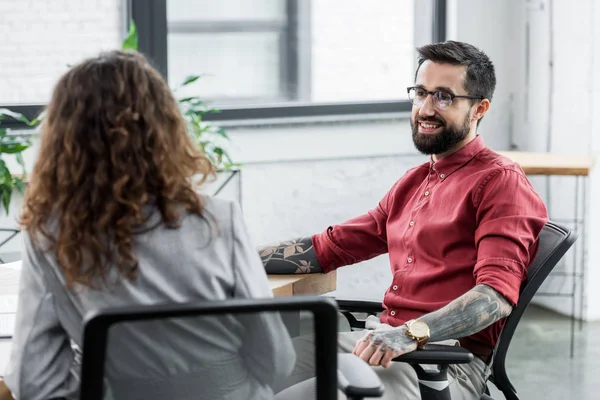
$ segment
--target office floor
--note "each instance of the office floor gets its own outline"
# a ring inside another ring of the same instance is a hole
[[[567,399],[590,400],[600,399],[600,322],[584,323],[581,332],[577,323],[576,327],[575,348],[574,357],[570,359],[570,319],[538,307],[531,306],[523,317],[512,341],[507,360],[507,372],[516,389],[520,400],[540,399],[549,400],[563,400]],[[491,395],[496,399],[505,398],[494,390]]]

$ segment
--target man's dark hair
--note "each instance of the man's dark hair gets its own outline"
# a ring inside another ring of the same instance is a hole
[[[440,43],[430,44],[417,48],[419,56],[417,69],[415,75],[415,80],[420,67],[424,61],[429,60],[436,63],[445,64],[460,65],[466,67],[466,77],[463,83],[463,87],[469,95],[482,96],[491,102],[496,84],[495,70],[491,61],[487,55],[472,45],[462,42],[450,41]]]

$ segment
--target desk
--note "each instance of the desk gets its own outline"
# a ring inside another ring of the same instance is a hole
[[[558,290],[548,291],[540,290],[535,296],[571,297],[572,314],[571,319],[571,334],[570,353],[572,358],[574,353],[574,331],[576,315],[575,300],[578,281],[580,285],[579,295],[580,297],[579,308],[580,330],[582,326],[583,307],[585,298],[584,289],[584,283],[586,268],[585,235],[587,200],[586,193],[588,177],[595,163],[594,157],[557,154],[553,153],[536,153],[508,151],[499,153],[518,163],[527,175],[540,175],[549,177],[566,176],[575,178],[574,203],[574,218],[562,221],[553,219],[558,222],[565,222],[573,227],[580,235],[579,240],[573,245],[573,263],[572,272],[554,270],[550,275],[547,281],[555,277],[562,277],[564,280]],[[569,291],[564,291],[563,287],[569,277],[572,281]],[[580,191],[582,199],[580,202]]]
[[[336,272],[334,271],[327,274],[302,274],[280,275],[268,275],[269,283],[275,297],[301,295],[318,295],[336,290]]]
[[[291,296],[298,295],[317,295],[330,292],[336,290],[336,271],[325,274],[320,273],[308,274],[268,275],[269,283],[275,297]],[[301,317],[299,312],[286,312],[281,314],[282,319],[288,330],[289,334],[293,337],[300,335]]]
[[[583,156],[563,155],[551,153],[535,153],[525,152],[505,151],[507,152],[497,152],[518,163],[527,175],[565,176],[588,176],[595,163],[594,158],[590,156]]]

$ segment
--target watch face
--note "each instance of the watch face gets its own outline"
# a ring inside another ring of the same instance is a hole
[[[428,326],[424,323],[420,321],[414,321],[410,326],[410,330],[411,334],[415,336],[420,338],[429,336],[429,330]]]

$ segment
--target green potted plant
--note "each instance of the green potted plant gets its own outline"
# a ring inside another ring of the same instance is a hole
[[[23,115],[4,108],[0,108],[0,201],[4,210],[8,215],[11,199],[15,190],[20,193],[24,193],[25,189],[26,171],[23,158],[23,152],[28,149],[31,145],[30,135],[16,134],[12,132],[10,128],[2,126],[2,122],[10,118],[22,122],[28,126],[34,126],[38,121],[36,120],[30,121]],[[20,174],[14,173],[8,168],[6,156],[14,156],[21,169]]]

